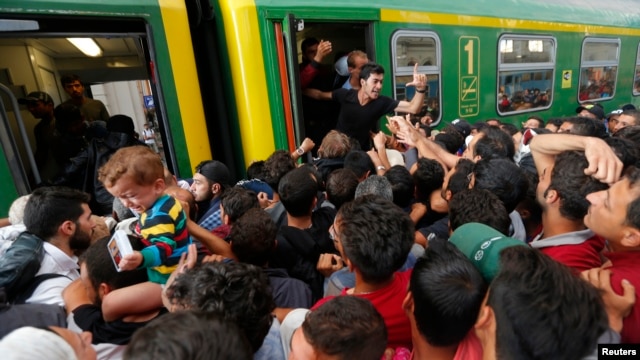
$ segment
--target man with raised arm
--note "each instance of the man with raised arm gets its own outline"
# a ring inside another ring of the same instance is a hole
[[[413,81],[405,86],[415,86],[416,90],[413,98],[410,102],[403,100],[396,100],[380,94],[384,77],[384,68],[376,63],[368,63],[362,67],[359,76],[360,90],[346,89],[337,89],[331,92],[323,92],[316,89],[308,89],[304,90],[304,95],[320,100],[331,100],[341,103],[341,108],[336,129],[358,140],[363,149],[370,149],[370,130],[377,132],[378,119],[382,116],[392,112],[417,113],[422,107],[426,90],[426,75],[418,73],[416,64],[413,75]]]

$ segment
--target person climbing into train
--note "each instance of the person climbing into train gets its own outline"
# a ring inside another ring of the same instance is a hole
[[[382,116],[392,112],[417,113],[423,105],[426,91],[426,75],[417,73],[418,65],[414,66],[413,81],[406,84],[407,87],[415,86],[415,94],[411,101],[401,100],[396,100],[380,94],[384,77],[384,68],[378,64],[371,62],[362,67],[359,76],[361,86],[359,90],[347,89],[337,89],[331,92],[325,92],[315,89],[304,89],[304,95],[320,100],[331,100],[341,103],[341,108],[336,129],[357,140],[363,149],[370,149],[371,132],[378,133],[378,119]]]

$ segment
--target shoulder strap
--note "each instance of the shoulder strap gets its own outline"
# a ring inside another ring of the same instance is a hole
[[[26,303],[26,300],[30,298],[39,285],[48,280],[61,277],[68,277],[64,275],[52,273],[45,274],[39,275],[33,278],[33,279],[25,289],[13,299],[13,304],[22,304]]]

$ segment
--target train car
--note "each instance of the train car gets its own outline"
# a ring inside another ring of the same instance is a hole
[[[0,77],[2,100],[2,154],[0,161],[0,175],[4,181],[0,193],[0,213],[6,215],[8,207],[17,196],[28,193],[37,184],[46,180],[35,167],[32,151],[36,147],[32,129],[38,121],[17,100],[34,91],[45,91],[53,97],[55,106],[68,98],[59,81],[66,74],[78,74],[92,97],[102,100],[113,115],[121,113],[134,117],[137,131],[141,133],[145,122],[150,121],[156,128],[163,156],[169,168],[178,175],[190,176],[197,162],[212,158],[212,149],[208,131],[217,131],[215,127],[207,125],[191,39],[187,7],[184,2],[145,0],[136,2],[116,0],[110,1],[0,1]],[[100,54],[86,55],[72,45],[69,38],[92,39],[100,50]],[[213,94],[207,94],[206,98],[208,102],[223,101]],[[219,123],[223,122],[219,113],[212,117]]]
[[[299,70],[301,41],[310,37],[332,41],[334,52],[323,60],[326,78],[344,81],[333,72],[335,60],[357,49],[386,68],[383,94],[399,99],[411,99],[414,89],[403,85],[410,80],[414,65],[429,77],[425,108],[433,115],[435,127],[462,117],[472,122],[494,118],[517,125],[531,115],[547,118],[574,114],[577,107],[584,102],[600,102],[607,112],[627,103],[640,104],[640,13],[633,0],[617,0],[604,3],[593,0],[436,1],[364,0],[311,2],[286,0],[150,0],[128,1],[52,0],[2,0],[0,4],[0,82],[7,90],[3,90],[0,173],[4,180],[0,194],[0,217],[17,195],[28,193],[37,183],[31,151],[34,146],[32,130],[37,121],[14,100],[39,89],[53,94],[57,104],[67,98],[58,81],[66,73],[78,73],[91,89],[92,96],[103,99],[111,110],[134,115],[138,131],[148,119],[157,129],[163,155],[169,168],[180,177],[188,177],[200,161],[213,158],[224,161],[239,179],[248,163],[265,158],[275,149],[292,149],[314,130],[310,114],[331,119],[331,105],[311,104],[302,96]],[[68,38],[93,38],[104,54],[90,58],[70,49]]]

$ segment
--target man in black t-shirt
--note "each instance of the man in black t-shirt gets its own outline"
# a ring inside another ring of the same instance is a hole
[[[417,73],[417,64],[414,68],[413,81],[405,86],[415,86],[416,90],[411,101],[397,100],[381,95],[382,84],[384,76],[384,68],[376,63],[368,63],[362,67],[359,75],[361,86],[359,90],[348,89],[338,89],[331,92],[323,92],[316,89],[308,89],[304,90],[304,95],[320,100],[333,100],[341,104],[341,108],[336,129],[356,139],[360,142],[362,149],[370,149],[370,138],[369,131],[373,130],[377,132],[377,122],[380,117],[391,112],[417,113],[422,107],[426,90],[426,75]]]
[[[100,358],[113,357],[122,353],[136,330],[144,326],[150,321],[167,312],[162,306],[159,292],[157,301],[151,300],[136,309],[126,309],[131,313],[115,321],[107,322],[103,319],[102,308],[102,300],[104,296],[112,291],[128,286],[147,281],[146,270],[142,269],[123,272],[117,271],[110,254],[107,245],[109,238],[103,238],[90,246],[81,258],[81,278],[71,283],[63,292],[63,297],[69,320],[68,328],[79,332],[88,331],[92,333],[92,343]],[[156,302],[161,307],[155,306]]]

